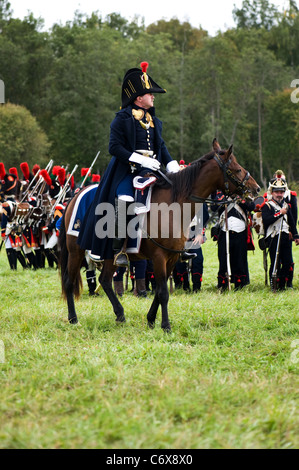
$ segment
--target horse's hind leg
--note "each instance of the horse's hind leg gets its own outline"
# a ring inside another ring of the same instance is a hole
[[[74,297],[78,298],[80,295],[80,291],[82,287],[82,281],[80,271],[83,259],[84,259],[84,250],[80,250],[79,247],[75,251],[71,251],[69,254],[67,268],[64,274],[64,287],[68,308],[68,319],[69,323],[74,324],[78,323],[78,319],[76,313]]]
[[[112,284],[112,280],[114,271],[113,262],[112,260],[105,260],[103,268],[100,276],[99,281],[104,291],[108,297],[112,305],[114,312],[116,316],[116,321],[122,323],[126,321],[123,307],[119,301],[113,289]]]

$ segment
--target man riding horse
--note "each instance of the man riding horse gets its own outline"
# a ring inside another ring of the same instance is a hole
[[[122,87],[122,108],[116,115],[110,127],[109,153],[113,156],[101,181],[93,202],[85,218],[79,237],[78,242],[81,248],[91,250],[91,257],[95,262],[105,258],[112,259],[115,253],[114,266],[128,266],[128,260],[124,248],[126,236],[120,233],[119,226],[127,227],[128,222],[127,207],[134,202],[134,195],[133,180],[136,175],[142,175],[159,171],[162,165],[166,168],[166,172],[174,173],[179,171],[179,166],[176,160],[172,159],[162,137],[162,122],[155,116],[154,99],[154,93],[166,93],[147,73],[148,63],[144,62],[140,64],[143,69],[133,68],[127,71],[124,77]],[[114,240],[110,235],[101,239],[95,235],[95,227],[101,216],[95,216],[97,206],[103,202],[115,205],[116,219]]]

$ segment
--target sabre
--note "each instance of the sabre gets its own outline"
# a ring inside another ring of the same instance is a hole
[[[91,172],[94,165],[100,153],[100,152],[99,150],[91,165],[89,168],[89,169],[84,178],[80,186],[80,190],[83,187],[85,182],[87,178]]]

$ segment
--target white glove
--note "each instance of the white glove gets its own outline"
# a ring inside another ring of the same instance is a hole
[[[161,165],[159,161],[154,159],[154,158],[149,157],[145,157],[135,152],[129,157],[129,162],[134,163],[141,165],[141,167],[147,168],[154,171],[159,170]]]
[[[171,160],[166,166],[166,172],[171,173],[175,173],[179,171],[180,171],[180,167],[177,161],[175,160]]]

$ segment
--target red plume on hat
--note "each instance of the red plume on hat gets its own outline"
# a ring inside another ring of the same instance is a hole
[[[87,176],[85,175],[89,172],[89,168],[82,168],[81,171],[81,177]]]
[[[40,166],[37,164],[36,163],[33,167],[32,171],[35,176],[36,174],[40,169]]]
[[[4,165],[1,161],[0,164],[0,179],[3,180],[5,176],[6,173]]]
[[[13,174],[15,175],[17,179],[19,179],[18,176],[18,172],[16,167],[13,167],[9,169],[9,173]]]
[[[147,73],[147,69],[149,64],[147,63],[149,62],[141,62],[141,63],[140,65],[143,73]]]
[[[26,180],[28,181],[30,176],[30,172],[28,163],[26,162],[22,162],[21,164],[20,162],[20,167],[25,179]]]
[[[101,179],[100,175],[96,174],[93,174],[92,177],[92,181],[93,183],[97,183],[100,182],[100,177]]]
[[[53,167],[52,172],[53,175],[56,176],[58,175],[58,172],[61,167],[57,165]]]
[[[74,177],[72,174],[70,181],[70,186],[72,190],[73,190],[75,186]],[[70,174],[69,175],[68,173],[67,178],[69,178]]]
[[[43,177],[44,181],[48,184],[47,185],[53,188],[52,183],[51,177],[50,176],[47,171],[48,170],[43,169],[40,171],[40,175]]]
[[[65,182],[66,172],[65,168],[61,167],[62,168],[59,168],[57,176],[58,176],[58,180],[60,185],[63,186]]]

